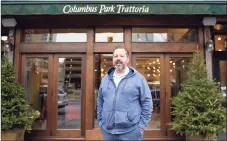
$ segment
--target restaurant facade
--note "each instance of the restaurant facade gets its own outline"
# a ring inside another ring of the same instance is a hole
[[[222,93],[226,95],[226,48],[227,38],[226,34],[227,28],[226,2],[162,2],[95,2],[57,1],[27,2],[5,1],[3,0],[1,9],[2,15],[2,31],[1,35],[6,38],[1,40],[2,46],[2,52],[7,53],[10,60],[14,62],[14,66],[17,82],[22,84],[26,90],[26,99],[29,105],[34,109],[40,111],[40,116],[35,122],[32,132],[25,135],[27,139],[44,141],[45,140],[99,140],[103,138],[99,127],[97,123],[96,104],[99,86],[102,78],[112,65],[112,53],[114,48],[121,46],[129,50],[130,60],[129,65],[133,67],[145,77],[148,82],[153,100],[153,106],[152,119],[148,125],[144,133],[144,140],[180,140],[185,139],[171,130],[168,124],[173,118],[170,113],[172,97],[176,95],[180,89],[180,85],[187,77],[188,65],[194,51],[200,51],[206,61],[209,77],[215,78],[219,82]],[[130,122],[127,116],[126,121]]]

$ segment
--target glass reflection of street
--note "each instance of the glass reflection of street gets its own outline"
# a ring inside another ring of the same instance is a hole
[[[58,129],[80,129],[81,127],[81,93],[82,95],[81,88],[81,58],[73,58],[69,57],[71,58],[59,58],[59,73],[58,86],[60,90],[64,93],[64,96],[59,94],[58,95],[58,100],[57,125]]]
[[[66,106],[62,108],[58,108],[58,128],[61,129],[66,129],[64,128],[71,129],[80,128],[80,120],[81,118],[80,113],[81,113],[80,111],[81,107],[80,102],[75,100],[72,100],[68,102],[68,106],[67,104]]]

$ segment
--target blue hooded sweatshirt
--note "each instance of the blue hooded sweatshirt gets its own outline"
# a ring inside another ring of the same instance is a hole
[[[151,115],[153,108],[151,93],[147,82],[144,77],[133,68],[129,67],[129,72],[119,83],[117,88],[114,82],[113,76],[115,69],[113,66],[103,78],[99,89],[97,105],[97,117],[99,125],[102,129],[111,134],[121,134],[129,132],[133,130],[138,127],[140,130],[144,130],[151,119]]]

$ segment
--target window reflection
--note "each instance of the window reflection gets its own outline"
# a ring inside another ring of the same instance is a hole
[[[26,71],[25,72],[25,81],[26,97],[28,104],[33,108],[31,109],[37,110],[40,112],[40,116],[34,123],[33,129],[45,130],[47,127],[47,112],[48,108],[47,108],[48,80],[48,58],[33,58],[30,57],[26,58],[26,66],[24,66]]]
[[[53,29],[51,30],[52,36],[52,42],[87,42],[87,30],[85,29]]]
[[[101,81],[101,80],[106,73],[107,73],[108,69],[109,69],[113,66],[112,63],[112,54],[96,54],[95,57],[95,76],[94,74],[95,80],[94,84],[95,88],[94,90],[95,100],[95,107],[94,105],[95,109],[95,118],[94,127],[99,128],[99,126],[97,120],[97,108],[96,110],[97,103],[98,91]]]
[[[123,42],[123,29],[117,28],[112,28],[114,29],[108,28],[97,28],[95,31],[95,42]]]
[[[181,28],[132,28],[132,42],[196,42],[197,40],[197,34],[195,29]]]
[[[24,35],[23,40],[25,43],[38,42],[87,42],[87,30],[85,29],[25,29],[24,31]]]
[[[81,80],[82,66],[82,62],[81,58],[72,57],[69,57],[65,58],[59,58],[58,73],[59,71],[58,90],[57,88],[58,96],[58,106],[57,115],[58,115],[57,119],[57,123],[58,129],[80,129],[81,125],[81,103],[82,89]]]
[[[153,102],[153,108],[152,119],[149,123],[147,128],[150,129],[160,129],[160,118],[161,120],[160,113],[161,113],[160,110],[160,87],[161,69],[160,58],[137,58],[136,61],[136,70],[142,74],[146,79],[150,88],[151,93]]]

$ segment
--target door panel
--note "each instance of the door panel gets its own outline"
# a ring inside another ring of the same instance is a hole
[[[55,105],[54,111],[53,111],[56,123],[53,128],[54,130],[53,135],[57,136],[74,137],[80,137],[84,135],[84,122],[82,117],[84,117],[83,108],[84,108],[84,104],[82,95],[84,90],[83,81],[84,72],[83,56],[77,55],[55,55],[54,58],[54,64],[55,68],[54,75],[55,88],[54,93],[54,107]]]
[[[175,132],[169,129],[171,127],[167,125],[174,117],[170,115],[172,108],[172,104],[171,106],[172,99],[175,95],[176,96],[181,89],[181,83],[185,81],[187,77],[187,73],[189,70],[189,63],[192,58],[192,54],[167,54],[166,56],[165,54],[166,70],[167,70],[165,74],[166,76],[166,87],[165,85],[166,93],[166,105],[165,112],[167,113],[165,121],[167,130],[167,136],[176,136]]]

